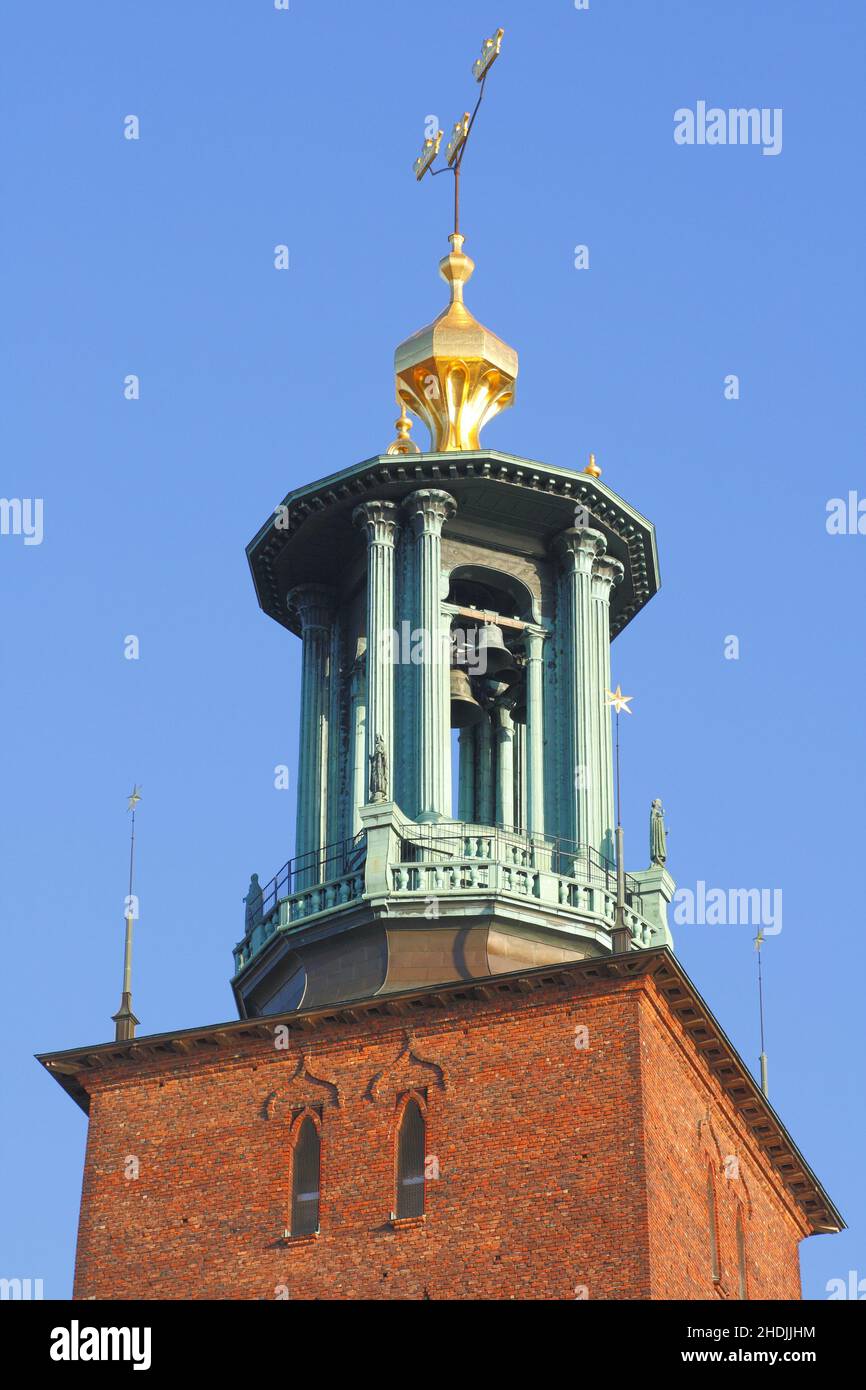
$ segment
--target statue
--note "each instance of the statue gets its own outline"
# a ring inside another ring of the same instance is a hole
[[[251,877],[249,888],[244,900],[245,904],[245,923],[247,932],[261,923],[263,897],[257,874],[253,873]]]
[[[384,739],[381,734],[376,734],[374,751],[370,756],[370,796],[371,802],[387,802],[388,784],[388,775],[387,756]]]
[[[660,799],[653,799],[651,806],[650,833],[650,859],[651,865],[664,866],[666,861],[666,831],[664,821],[663,805]]]

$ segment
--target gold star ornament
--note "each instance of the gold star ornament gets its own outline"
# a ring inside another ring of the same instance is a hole
[[[618,716],[622,712],[633,713],[629,707],[630,702],[634,697],[623,695],[619,684],[615,691],[608,690],[605,706],[613,707]]]
[[[131,793],[128,798],[128,810],[134,811],[141,798],[140,789],[137,785],[134,785]]]

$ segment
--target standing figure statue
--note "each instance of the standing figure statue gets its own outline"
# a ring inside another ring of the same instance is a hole
[[[385,802],[388,798],[388,773],[387,756],[384,739],[381,734],[376,734],[374,751],[370,756],[370,796],[371,802]]]
[[[248,891],[244,900],[245,904],[245,924],[247,932],[262,922],[263,897],[257,874],[252,874]]]
[[[653,799],[651,806],[650,831],[650,859],[651,865],[664,866],[666,861],[666,833],[663,806],[660,799]]]

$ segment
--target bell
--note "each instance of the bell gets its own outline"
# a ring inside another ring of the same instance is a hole
[[[496,673],[496,679],[507,684],[508,686],[513,687],[518,684],[523,680],[525,672],[524,666],[520,662],[522,660],[518,658],[513,666],[509,668],[505,668]]]
[[[501,629],[493,623],[483,625],[479,632],[477,646],[477,674],[495,675],[514,666],[514,660],[504,641]]]
[[[488,707],[492,705],[509,690],[509,686],[505,681],[494,678],[477,678],[475,689],[479,700],[483,706]]]
[[[469,677],[464,670],[452,666],[450,673],[451,715],[450,723],[452,728],[465,728],[480,723],[485,717],[483,709],[473,696]]]

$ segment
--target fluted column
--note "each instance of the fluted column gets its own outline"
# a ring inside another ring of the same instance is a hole
[[[343,635],[340,615],[337,611],[332,626],[329,665],[329,702],[327,759],[325,781],[325,843],[330,845],[345,839],[353,833],[351,827],[352,822],[347,775],[347,743],[345,721],[345,693],[343,687]]]
[[[559,534],[554,545],[564,567],[561,579],[562,637],[568,668],[566,703],[563,713],[569,757],[568,775],[569,781],[565,802],[570,807],[571,839],[599,850],[597,839],[600,820],[594,813],[595,782],[602,770],[597,760],[600,755],[594,748],[599,729],[596,704],[603,703],[604,691],[599,688],[598,673],[594,668],[595,632],[592,602],[592,577],[595,560],[605,552],[606,540],[602,533],[587,527],[576,527]]]
[[[526,737],[527,813],[528,829],[531,833],[540,835],[544,833],[544,739],[543,716],[543,653],[544,633],[527,629],[526,640],[526,683],[527,705]]]
[[[485,716],[475,727],[476,753],[476,794],[475,809],[478,824],[493,825],[495,820],[495,771],[493,729],[489,716]]]
[[[363,803],[370,802],[369,780],[370,758],[376,747],[377,736],[382,736],[387,762],[388,800],[393,799],[394,773],[394,552],[398,509],[396,504],[382,500],[372,500],[358,506],[353,512],[353,521],[366,533],[367,547],[366,660],[366,743]]]
[[[624,567],[616,558],[605,554],[594,560],[591,585],[591,603],[592,677],[596,693],[593,708],[597,723],[593,742],[596,751],[594,765],[599,770],[595,782],[594,810],[596,839],[595,846],[603,857],[611,861],[615,856],[614,832],[615,820],[613,758],[610,708],[605,705],[605,694],[611,686],[610,641],[610,598],[613,587],[623,578]]]
[[[366,803],[368,785],[365,732],[366,719],[365,698],[365,659],[361,654],[356,660],[351,670],[350,695],[351,771],[349,780],[352,798],[351,819],[353,836],[359,833],[362,827],[360,807]]]
[[[494,711],[496,751],[496,824],[509,828],[514,828],[516,824],[514,805],[514,726],[510,709],[504,706],[496,706]]]
[[[462,822],[472,822],[476,819],[475,806],[476,750],[474,726],[461,728],[459,735],[459,773],[458,796],[458,819]]]
[[[521,830],[526,830],[528,822],[526,772],[526,724],[518,721],[514,726],[514,787],[515,827]]]
[[[303,647],[302,662],[296,820],[295,856],[312,856],[325,844],[327,804],[326,796],[327,786],[330,659],[334,613],[334,590],[323,585],[302,585],[289,592],[287,602],[300,624]],[[319,882],[319,866],[316,858],[310,858],[304,865],[296,883],[298,889]]]
[[[409,495],[404,504],[415,538],[416,624],[423,634],[422,658],[416,668],[416,740],[418,804],[417,820],[432,821],[451,817],[451,777],[448,633],[442,611],[441,576],[441,539],[443,526],[456,512],[456,503],[449,493],[436,489],[423,489]]]

